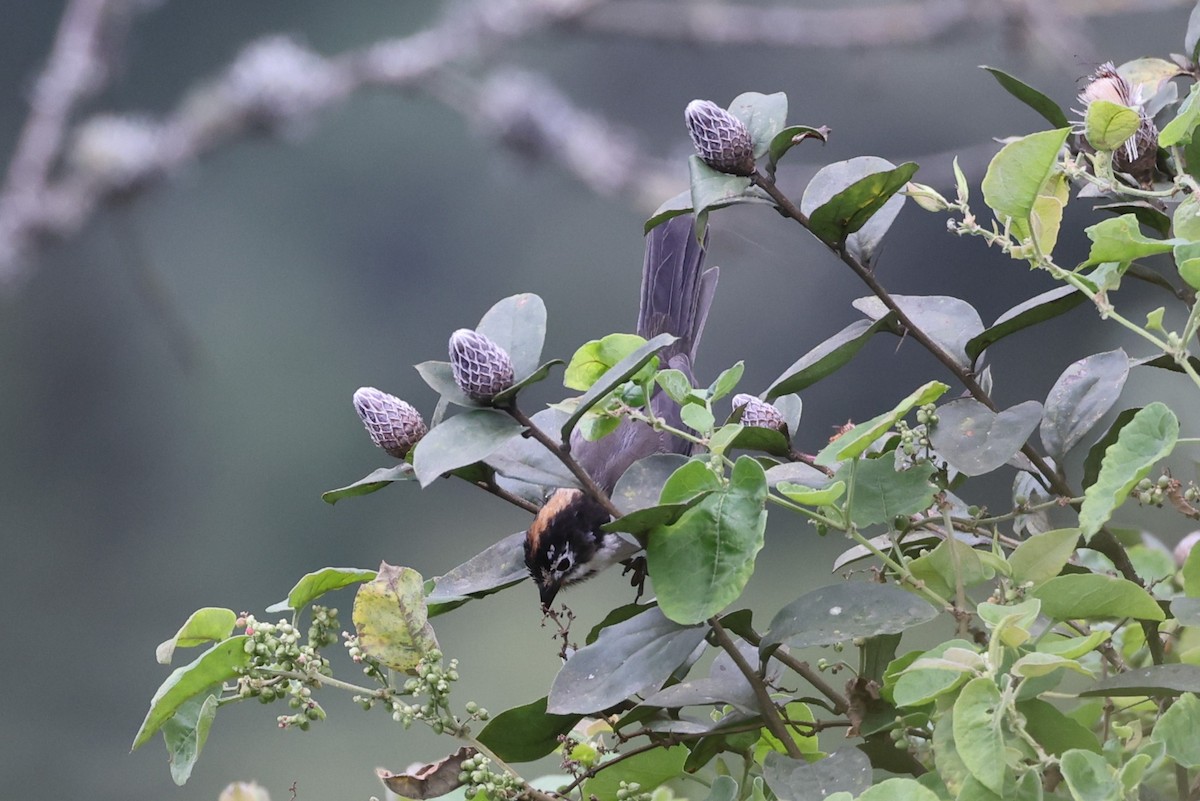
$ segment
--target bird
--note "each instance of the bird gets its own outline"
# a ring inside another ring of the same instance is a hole
[[[658,352],[660,366],[681,370],[694,385],[693,368],[697,346],[714,296],[719,273],[718,268],[703,269],[708,236],[698,239],[692,215],[677,215],[654,228],[647,234],[636,333],[647,340],[664,333],[675,335],[678,339]],[[594,497],[577,488],[557,488],[550,494],[526,532],[524,547],[525,564],[538,589],[543,609],[548,609],[561,589],[587,579],[640,550],[616,533],[601,530],[612,519],[605,507]],[[636,461],[659,453],[691,454],[691,444],[646,424],[625,419],[614,432],[597,441],[586,441],[576,431],[571,440],[571,454],[604,492],[610,495],[622,474]],[[680,407],[659,389],[649,399],[654,415],[676,429],[682,427]]]

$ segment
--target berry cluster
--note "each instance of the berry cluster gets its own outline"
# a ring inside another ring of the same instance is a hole
[[[927,404],[920,407],[916,413],[917,426],[911,428],[903,419],[897,423],[897,430],[901,439],[900,448],[905,455],[917,461],[927,458],[930,446],[929,433],[938,421],[935,404]]]
[[[523,782],[518,778],[502,771],[491,770],[492,761],[488,758],[478,754],[463,761],[458,778],[466,787],[465,797],[469,799],[477,798],[481,793],[490,801],[511,801],[523,794],[526,788]]]
[[[252,658],[251,664],[237,682],[237,693],[243,698],[257,698],[263,704],[287,698],[288,704],[296,712],[276,718],[280,728],[296,727],[306,731],[312,722],[324,719],[326,713],[312,697],[312,687],[317,684],[316,675],[331,675],[330,663],[319,652],[321,648],[336,641],[337,610],[314,606],[313,621],[303,643],[300,633],[290,621],[282,620],[274,624],[260,621],[247,613],[239,617],[238,626],[244,629],[247,636],[245,650]]]
[[[623,780],[619,782],[619,788],[616,793],[616,797],[617,801],[650,801],[652,794],[648,792],[642,792],[640,783],[634,782],[627,782]]]

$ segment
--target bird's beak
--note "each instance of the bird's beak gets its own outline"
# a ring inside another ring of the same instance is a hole
[[[548,583],[539,586],[540,599],[543,607],[549,609],[560,588],[559,583]]]

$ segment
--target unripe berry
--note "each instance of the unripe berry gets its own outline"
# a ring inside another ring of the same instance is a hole
[[[695,148],[702,161],[713,169],[723,173],[744,176],[752,175],[755,168],[752,139],[746,125],[739,119],[711,101],[697,99],[690,102],[685,111],[685,119]]]
[[[507,352],[489,338],[469,329],[459,329],[452,334],[449,344],[450,360],[454,379],[458,387],[471,399],[479,401],[488,401],[512,386],[514,382],[514,374],[511,359]]]
[[[413,406],[398,398],[371,387],[362,387],[355,392],[353,398],[356,410],[374,444],[398,459],[404,459],[408,453],[427,432],[427,427],[420,414]]]
[[[732,404],[735,411],[739,408],[743,409],[741,423],[746,426],[771,429],[781,431],[786,430],[786,423],[782,413],[773,405],[749,394],[742,393],[734,396]]]

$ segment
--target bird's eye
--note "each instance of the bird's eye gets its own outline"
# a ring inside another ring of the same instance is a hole
[[[572,564],[570,559],[564,556],[558,563],[555,569],[559,572],[566,572],[571,568]]]

